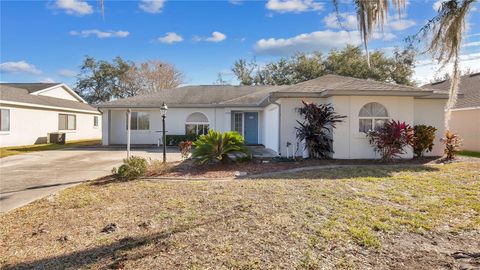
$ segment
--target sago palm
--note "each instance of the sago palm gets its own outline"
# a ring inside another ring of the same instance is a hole
[[[232,131],[221,133],[213,130],[209,130],[208,134],[200,136],[198,140],[193,143],[194,149],[192,154],[192,158],[198,163],[203,164],[210,162],[217,162],[219,161],[224,163],[229,161],[229,154],[239,152],[246,154],[248,156],[250,155],[249,151],[245,146],[243,137],[239,133]]]

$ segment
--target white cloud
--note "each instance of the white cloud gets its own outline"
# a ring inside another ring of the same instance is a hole
[[[211,42],[220,42],[226,39],[226,35],[220,32],[216,31],[214,31],[210,37],[206,37],[194,36],[193,39],[194,42],[204,41]]]
[[[183,37],[174,32],[167,32],[165,36],[161,37],[160,36],[157,40],[162,43],[171,44],[178,42],[179,42],[183,41]]]
[[[440,70],[441,65],[440,65],[435,61],[431,59],[425,59],[417,61],[415,71],[414,79],[417,83],[422,84],[429,83],[436,75],[440,75],[446,72],[451,72],[452,67],[451,63],[446,65],[444,69]],[[465,70],[469,69],[474,71],[478,70],[478,64],[480,60],[480,52],[474,52],[476,53],[464,54],[460,55],[461,70]]]
[[[55,83],[55,80],[49,77],[45,77],[47,78],[43,78],[41,81],[41,83]]]
[[[415,21],[411,20],[403,19],[397,19],[399,20],[394,20],[387,22],[386,27],[388,27],[394,31],[401,31],[416,25]]]
[[[74,31],[70,31],[69,34],[73,36],[79,36],[84,38],[88,37],[92,35],[96,36],[98,38],[111,38],[116,37],[123,38],[127,37],[130,33],[127,31],[103,31],[96,29],[88,29],[90,30]]]
[[[323,51],[343,47],[347,44],[359,45],[361,41],[358,31],[336,31],[327,30],[323,31],[319,31],[301,34],[287,39],[274,39],[276,38],[262,39],[257,41],[254,48],[256,52],[260,54],[277,55],[289,55],[296,52],[301,51],[305,52],[318,50]]]
[[[205,39],[206,41],[213,42],[218,42],[222,41],[226,39],[226,35],[220,32],[214,31],[212,34],[212,36]]]
[[[6,73],[26,73],[33,74],[37,75],[43,73],[33,65],[23,60],[22,61],[14,62],[5,62],[0,64],[0,71]]]
[[[93,9],[91,5],[89,5],[86,1],[82,0],[57,0],[55,5],[57,8],[65,10],[66,14],[78,15],[80,16],[89,14],[93,13]]]
[[[161,12],[165,2],[165,0],[142,0],[139,4],[139,8],[144,11],[148,13],[156,14]]]
[[[58,71],[58,75],[62,76],[63,77],[75,77],[77,74],[77,72],[72,70],[66,69],[61,69]]]
[[[229,3],[235,5],[239,5],[243,4],[243,1],[245,0],[228,0]]]
[[[324,9],[324,3],[318,2],[311,0],[269,0],[266,4],[266,9],[281,13],[285,13],[289,12],[298,13],[310,11],[318,11]]]
[[[480,41],[476,41],[474,42],[469,42],[464,44],[463,47],[467,47],[480,46]]]
[[[371,35],[371,39],[377,40],[390,41],[395,39],[398,37],[394,34],[389,32],[375,32]]]
[[[436,11],[438,11],[441,7],[443,2],[445,2],[448,0],[437,0],[432,6],[432,8]]]
[[[346,12],[337,14],[336,12],[333,12],[329,14],[324,18],[324,21],[327,27],[331,28],[338,29],[344,28],[350,30],[357,29],[357,19],[355,14]]]

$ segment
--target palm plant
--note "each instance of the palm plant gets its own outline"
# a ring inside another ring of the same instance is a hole
[[[220,162],[225,163],[230,161],[229,154],[237,152],[243,153],[250,157],[250,151],[245,147],[244,138],[237,132],[231,131],[223,133],[212,130],[209,130],[208,134],[200,136],[193,144],[195,148],[192,154],[192,158],[198,163],[203,164],[210,162]]]

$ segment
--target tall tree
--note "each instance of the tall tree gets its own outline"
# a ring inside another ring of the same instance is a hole
[[[101,60],[97,61],[92,57],[86,56],[80,68],[80,72],[77,77],[77,81],[75,87],[75,91],[79,93],[87,102],[94,104],[107,101],[125,96],[125,88],[121,78],[133,65],[133,63],[124,60],[120,57],[116,57],[111,63],[107,61]]]
[[[177,87],[184,82],[184,76],[182,72],[178,70],[171,64],[156,60],[151,60],[146,62],[145,62],[138,65],[134,64],[130,68],[121,78],[121,80],[129,90],[125,92],[126,97],[142,94],[154,93],[166,89],[172,89]]]
[[[372,79],[380,81],[411,85],[413,84],[411,78],[413,73],[414,61],[414,52],[408,48],[402,51],[395,49],[393,57],[387,57],[382,51],[374,51],[370,57],[371,65],[369,66],[365,55],[359,47],[351,46],[347,46],[341,50],[332,50],[325,59],[319,51],[312,54],[298,53],[289,58],[282,58],[275,62],[268,63],[263,67],[256,67],[256,69],[248,69],[244,67],[240,70],[248,70],[248,80],[243,80],[239,77],[240,73],[235,72],[239,64],[246,66],[255,66],[242,59],[237,62],[233,69],[234,73],[242,85],[287,85],[294,84],[316,78],[326,74],[335,74],[366,79]]]
[[[255,84],[255,80],[253,76],[254,70],[258,67],[256,63],[255,59],[254,59],[249,62],[248,62],[244,59],[240,59],[235,62],[233,68],[232,66],[232,71],[238,79],[239,80],[241,85],[251,85]]]

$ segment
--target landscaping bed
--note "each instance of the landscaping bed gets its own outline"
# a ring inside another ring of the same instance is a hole
[[[297,168],[316,166],[343,165],[386,165],[378,160],[366,159],[354,159],[348,160],[330,159],[299,159],[296,161],[280,161],[273,159],[253,159],[255,160],[235,163],[202,165],[194,164],[191,159],[181,162],[169,163],[168,168],[161,167],[159,170],[151,170],[147,173],[147,177],[185,178],[229,178],[234,177],[240,172],[245,172],[247,176],[251,175],[268,173]],[[422,158],[397,160],[396,162],[386,164],[405,165],[412,165],[433,164],[442,163],[443,159],[436,157],[426,157]],[[458,156],[453,162],[465,162],[479,160],[471,157],[462,157]]]
[[[0,268],[5,269],[284,269],[473,269],[480,266],[478,255],[480,248],[480,162],[458,162],[441,166],[374,166],[360,168],[342,168],[295,173],[256,180],[207,181],[160,181],[156,180],[108,181],[101,180],[79,185],[0,216]]]

